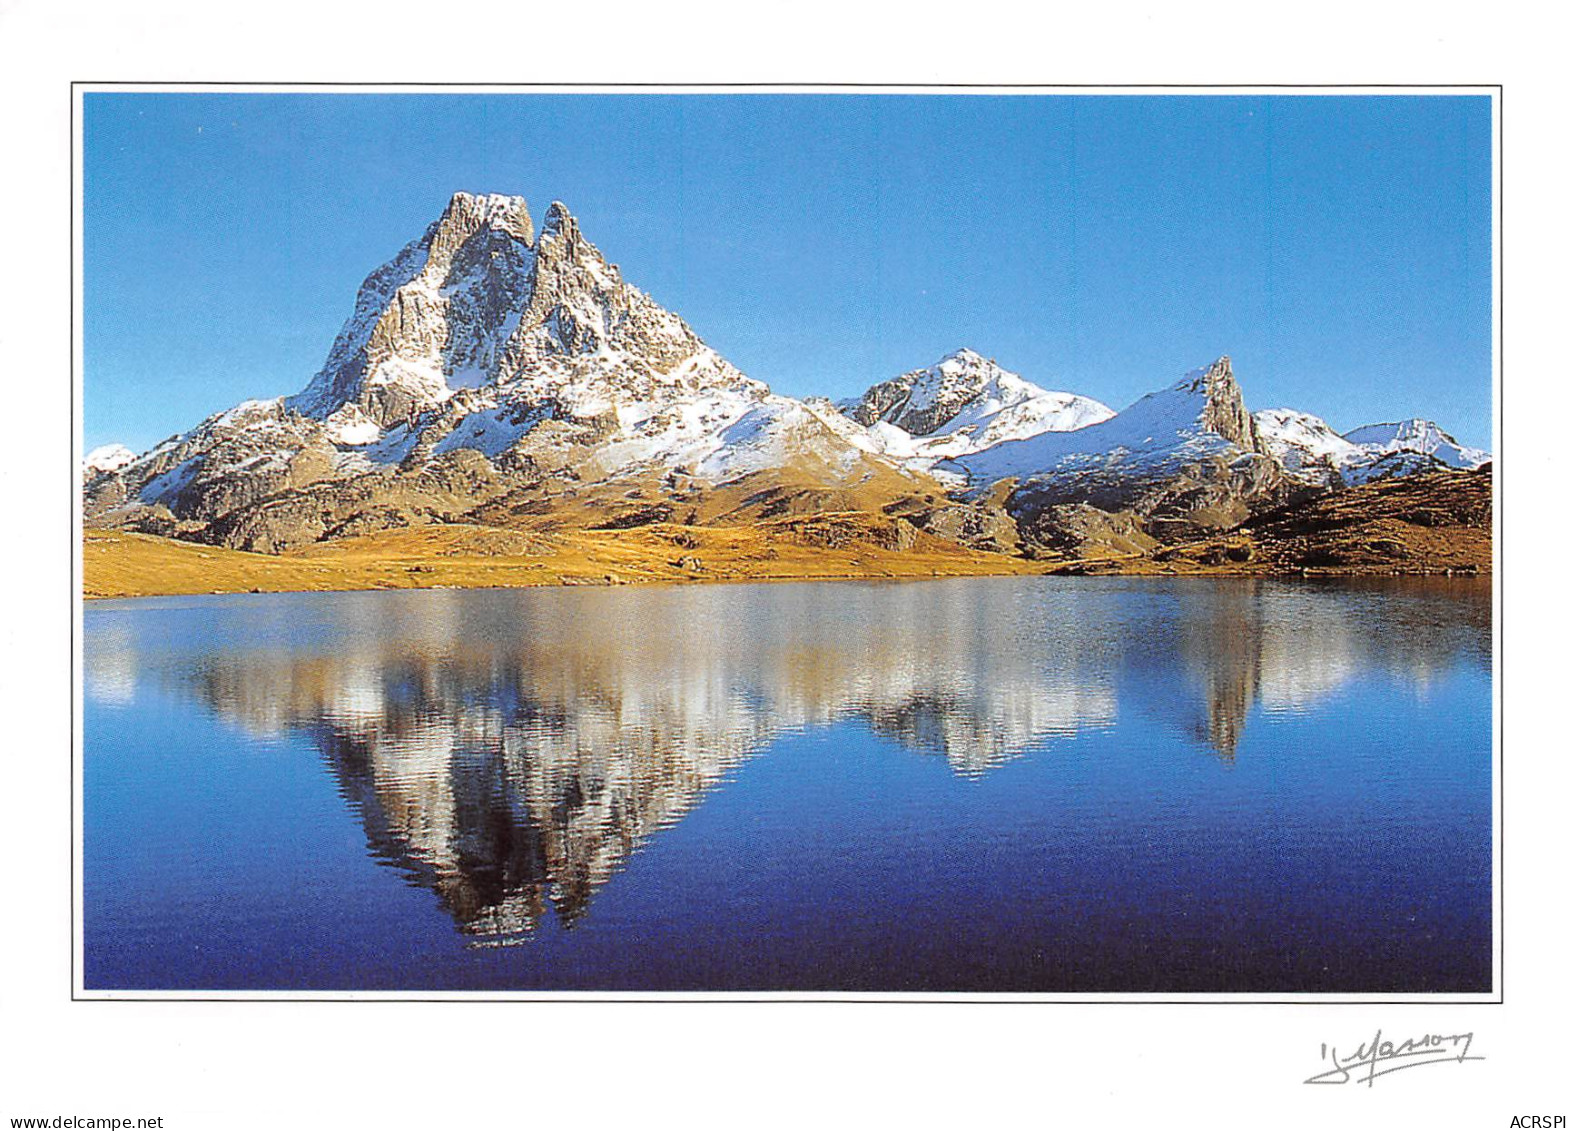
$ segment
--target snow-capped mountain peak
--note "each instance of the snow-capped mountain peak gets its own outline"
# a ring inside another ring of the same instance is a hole
[[[538,234],[522,197],[457,193],[424,235],[367,278],[322,370],[286,406],[306,416],[328,422],[335,442],[362,446],[448,401],[460,389],[515,386],[521,395],[554,396],[572,411],[599,412],[618,399],[646,397],[660,387],[688,390],[728,387],[750,397],[766,392],[708,349],[684,322],[629,284],[584,236],[569,209],[559,200],[550,205]]]
[[[476,194],[456,192],[437,222],[438,230],[434,233],[435,261],[444,262],[468,239],[484,228],[502,232],[528,246],[534,241],[534,228],[526,200],[522,197],[499,194]]]
[[[117,471],[133,462],[136,458],[136,454],[122,444],[112,443],[98,447],[87,453],[83,460],[82,473],[84,480],[101,473]]]
[[[1433,421],[1421,418],[1412,418],[1403,421],[1362,426],[1346,433],[1343,437],[1349,442],[1385,452],[1409,451],[1431,456],[1452,467],[1477,468],[1491,459],[1490,453],[1461,445]]]
[[[289,409],[317,419],[329,419],[344,410],[364,432],[368,421],[380,430],[444,402],[455,388],[479,385],[496,377],[502,347],[531,291],[534,229],[523,198],[455,193],[440,217],[418,238],[366,278],[358,292],[354,310],[334,342],[323,367],[302,392],[286,401]]]
[[[887,455],[917,469],[1005,441],[1044,432],[1073,430],[1112,416],[1111,410],[1100,402],[1071,393],[1050,392],[965,347],[954,351],[927,368],[914,370],[871,387],[862,397],[842,402],[839,407],[854,421],[865,426],[872,441]]]
[[[916,436],[932,435],[947,425],[967,406],[973,405],[978,411],[992,411],[1044,394],[1043,390],[970,349],[962,348],[949,353],[931,366],[914,370],[873,386],[860,399],[845,403],[845,410],[854,420],[867,427],[881,420]]]
[[[1445,466],[1475,468],[1488,460],[1488,453],[1463,447],[1431,421],[1416,418],[1401,422],[1363,426],[1340,436],[1320,417],[1287,408],[1256,412],[1254,419],[1268,450],[1296,477],[1317,484],[1353,484]]]
[[[1286,408],[1262,410],[1254,415],[1254,421],[1268,452],[1280,460],[1287,469],[1295,472],[1327,467],[1337,468],[1360,457],[1362,453],[1360,447],[1339,434],[1319,416]]]

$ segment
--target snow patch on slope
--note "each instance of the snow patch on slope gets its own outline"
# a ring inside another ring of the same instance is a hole
[[[691,473],[714,482],[730,481],[749,473],[792,464],[811,456],[843,476],[855,470],[863,450],[849,441],[830,420],[834,413],[790,398],[772,395],[760,401],[717,435],[714,449],[691,466]]]

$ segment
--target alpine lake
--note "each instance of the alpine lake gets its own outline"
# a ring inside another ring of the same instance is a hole
[[[87,991],[488,991],[1225,994],[1479,994],[1493,991],[1493,584],[1487,580],[1280,581],[1207,578],[1018,577],[938,581],[229,595],[88,602],[83,616],[83,743],[80,769],[82,982]]]

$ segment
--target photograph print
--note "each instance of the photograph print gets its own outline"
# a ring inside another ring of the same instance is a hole
[[[671,995],[1495,1000],[1495,820],[1496,90],[1399,91],[477,91],[77,86],[80,730],[76,764],[78,996]]]

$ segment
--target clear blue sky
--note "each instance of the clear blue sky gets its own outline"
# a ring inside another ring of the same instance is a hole
[[[1231,355],[1251,409],[1292,406],[1322,415],[1339,430],[1415,414],[1434,418],[1464,443],[1491,448],[1491,107],[1487,97],[689,96],[97,94],[84,96],[85,445],[122,441],[138,451],[240,400],[297,392],[319,368],[363,278],[421,232],[457,190],[522,194],[539,220],[549,201],[561,198],[611,261],[744,371],[786,394],[844,396],[966,345],[1043,385],[1088,394],[1119,408],[1223,353]]]

